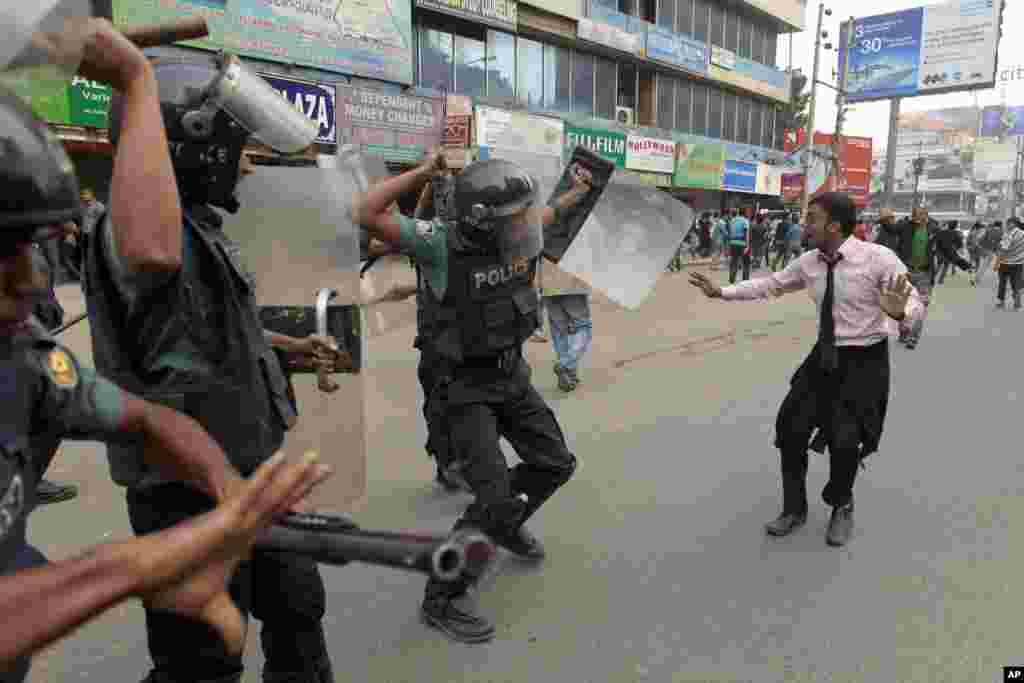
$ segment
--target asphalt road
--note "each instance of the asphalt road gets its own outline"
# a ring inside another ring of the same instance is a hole
[[[544,508],[531,526],[546,542],[550,558],[539,568],[509,558],[479,596],[480,606],[498,622],[497,640],[485,646],[453,645],[418,621],[423,578],[373,567],[324,568],[329,592],[328,634],[338,681],[526,681],[575,683],[587,681],[790,681],[955,682],[1000,680],[1003,665],[1024,663],[1019,614],[1024,518],[1020,497],[1020,344],[1024,315],[993,311],[990,288],[971,289],[962,274],[939,290],[924,340],[915,352],[894,347],[892,400],[882,447],[857,481],[855,539],[844,549],[827,548],[823,538],[829,510],[819,501],[828,461],[814,456],[809,477],[812,506],[808,526],[789,539],[766,539],[761,526],[779,511],[778,454],[771,447],[775,412],[792,373],[814,340],[814,309],[803,293],[769,303],[724,303],[699,300],[680,274],[665,277],[651,301],[636,313],[596,306],[594,351],[579,391],[566,397],[555,389],[550,345],[528,344],[537,384],[554,407],[580,463],[576,478]],[[375,340],[375,381],[367,395],[367,495],[354,505],[355,516],[366,527],[447,530],[469,498],[444,495],[430,483],[432,468],[425,456],[410,331],[401,330]],[[109,483],[101,449],[93,444],[67,444],[50,476],[82,485],[80,499],[42,509],[32,517],[29,536],[53,558],[65,557],[86,545],[128,533],[122,494]],[[139,681],[148,666],[140,608],[128,602],[38,658],[31,681]],[[252,628],[246,682],[259,681],[260,649]],[[85,327],[67,337],[76,347],[85,343]]]

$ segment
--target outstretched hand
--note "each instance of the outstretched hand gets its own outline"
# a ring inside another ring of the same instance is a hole
[[[217,541],[212,552],[200,559],[183,575],[161,579],[160,563],[151,567],[148,577],[153,585],[142,591],[143,603],[151,609],[168,611],[207,623],[221,636],[229,653],[242,654],[248,625],[226,591],[227,583],[240,562],[247,558],[253,545],[261,533],[303,499],[313,487],[329,475],[329,469],[318,464],[315,453],[307,453],[302,459],[289,461],[279,452],[270,460],[262,464],[232,498],[192,522],[198,527],[197,536],[213,529]]]
[[[880,291],[880,305],[883,311],[894,319],[902,319],[905,315],[906,306],[913,288],[905,274],[890,275],[888,279],[882,283]]]
[[[723,295],[721,288],[714,284],[708,277],[701,273],[695,271],[690,273],[689,279],[690,284],[698,288],[709,298],[719,298]]]

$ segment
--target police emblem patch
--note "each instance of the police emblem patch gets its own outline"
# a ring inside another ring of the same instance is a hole
[[[47,361],[47,367],[49,375],[55,385],[62,388],[71,389],[77,386],[78,380],[78,373],[74,361],[67,352],[61,349],[54,349],[48,354]]]

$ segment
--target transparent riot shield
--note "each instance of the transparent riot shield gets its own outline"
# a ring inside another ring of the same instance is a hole
[[[351,177],[335,168],[256,166],[254,173],[240,181],[236,194],[241,208],[235,215],[225,216],[224,231],[241,246],[241,259],[255,280],[256,296],[265,330],[301,339],[316,333],[334,338],[342,357],[329,367],[313,366],[305,356],[277,352],[289,379],[298,411],[298,422],[286,436],[285,449],[294,454],[314,449],[336,473],[312,493],[309,500],[313,508],[325,512],[346,510],[349,503],[363,496],[365,489],[366,424],[364,398],[364,345],[359,305],[359,244],[347,201],[356,192]]]
[[[692,209],[661,190],[644,184],[628,173],[615,172],[583,227],[557,265],[566,272],[582,280],[623,307],[634,309],[644,301],[668,266],[692,220]]]

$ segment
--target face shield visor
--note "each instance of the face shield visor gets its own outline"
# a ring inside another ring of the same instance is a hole
[[[463,219],[468,225],[473,235],[496,252],[500,260],[506,265],[517,265],[534,258],[540,254],[543,248],[542,209],[534,205],[537,193],[535,193],[519,201],[499,207],[489,207],[482,204],[476,204],[470,207],[470,215]]]

